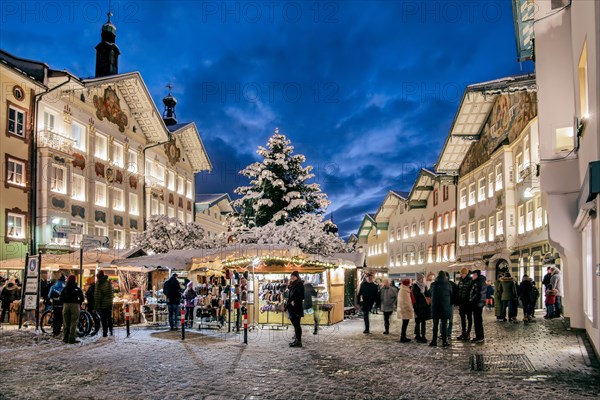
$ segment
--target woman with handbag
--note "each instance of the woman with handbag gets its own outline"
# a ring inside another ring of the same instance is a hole
[[[415,341],[422,343],[427,343],[428,341],[425,336],[426,328],[426,321],[431,318],[431,311],[430,307],[431,299],[429,292],[424,283],[424,275],[421,273],[416,273],[417,279],[413,285],[412,292],[415,299],[414,309],[415,319],[415,327],[414,331],[415,335]]]

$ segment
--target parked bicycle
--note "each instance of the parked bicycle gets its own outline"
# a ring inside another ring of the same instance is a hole
[[[78,337],[82,337],[90,335],[95,336],[98,332],[100,328],[100,319],[98,315],[95,311],[89,312],[85,310],[81,310],[76,330]],[[43,333],[48,333],[52,332],[52,326],[54,319],[54,311],[52,307],[41,314],[40,327]]]

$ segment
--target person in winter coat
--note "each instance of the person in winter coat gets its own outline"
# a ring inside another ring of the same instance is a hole
[[[373,281],[373,275],[368,272],[365,275],[365,280],[361,283],[358,294],[358,303],[361,308],[362,309],[365,327],[364,334],[370,334],[369,314],[373,306],[378,302],[379,298],[379,289],[377,285]]]
[[[415,327],[414,331],[415,335],[415,341],[422,343],[427,343],[426,334],[426,321],[431,318],[430,299],[430,291],[426,288],[424,280],[424,275],[420,273],[416,273],[417,278],[415,283],[413,284],[412,289],[413,296],[415,300],[413,307],[415,316]]]
[[[540,294],[535,282],[535,281],[531,280],[532,287],[531,290],[530,303],[530,307],[528,315],[530,315],[530,321],[534,319],[535,319],[535,310],[538,299]]]
[[[560,318],[562,311],[562,300],[563,292],[562,273],[558,267],[555,266],[551,268],[552,275],[550,281],[553,290],[556,290],[556,299],[554,307],[554,318]]]
[[[63,319],[64,323],[63,334],[63,342],[69,344],[80,343],[76,338],[76,329],[80,313],[81,304],[84,302],[84,295],[82,291],[76,284],[76,275],[69,275],[65,286],[60,295],[60,299],[63,304]]]
[[[509,272],[506,272],[500,280],[499,292],[500,298],[502,302],[502,317],[503,321],[506,321],[506,313],[508,308],[508,316],[510,322],[515,320],[514,316],[516,313],[514,309],[516,304],[517,298],[517,292],[515,283]]]
[[[18,299],[18,292],[17,287],[13,281],[9,281],[9,282],[2,290],[0,294],[2,312],[1,310],[0,323],[5,323],[5,316],[10,314],[10,307],[12,302]]]
[[[391,286],[389,279],[383,279],[383,285],[380,291],[380,298],[381,308],[384,314],[384,330],[383,334],[387,335],[389,334],[390,320],[392,313],[396,310],[397,304],[398,291],[395,287]]]
[[[528,275],[524,275],[518,289],[519,296],[519,300],[520,298],[523,308],[523,321],[528,323],[531,319],[531,305],[532,285],[531,280]]]
[[[473,322],[473,316],[470,304],[469,298],[471,287],[473,283],[469,271],[466,267],[463,267],[460,272],[461,279],[458,284],[459,292],[458,296],[459,308],[459,313],[461,320],[461,335],[456,338],[459,340],[469,340]]]
[[[183,294],[184,305],[185,309],[185,319],[189,328],[193,327],[193,312],[195,305],[195,299],[197,295],[193,287],[193,282],[189,281],[187,284],[186,289]]]
[[[40,282],[40,298],[43,300],[44,306],[43,312],[49,309],[50,309],[51,303],[50,299],[49,299],[48,295],[51,285],[46,276],[42,276]]]
[[[503,310],[502,306],[500,286],[501,284],[501,278],[505,275],[499,274],[494,284],[494,309],[497,322],[498,321],[504,321]]]
[[[398,303],[397,312],[398,319],[402,320],[401,336],[400,341],[402,343],[407,343],[411,341],[411,339],[407,338],[407,331],[408,325],[410,320],[414,318],[413,301],[413,297],[412,292],[410,286],[410,279],[403,279],[400,286],[397,303]]]
[[[447,321],[453,313],[452,301],[453,289],[444,271],[440,271],[436,279],[431,285],[430,291],[431,295],[431,317],[433,320],[433,336],[429,346],[437,346],[438,330],[439,324],[441,320],[441,328],[442,344],[444,347],[449,346],[447,330]]]
[[[181,295],[181,287],[179,282],[177,278],[178,274],[173,274],[170,279],[165,282],[163,286],[163,292],[167,299],[168,317],[170,328],[172,330],[178,330],[177,325],[178,315],[180,311]]]
[[[451,281],[448,273],[446,272],[446,276],[453,289],[452,302],[452,314],[448,320],[447,331],[447,340],[451,340],[452,336],[453,327],[454,313],[454,307],[458,306],[459,302],[459,290],[458,286],[455,282]]]
[[[300,278],[298,271],[293,271],[290,276],[290,281],[288,285],[288,297],[286,303],[286,308],[290,320],[294,328],[295,333],[295,337],[293,342],[288,345],[291,347],[302,347],[302,335],[301,320],[304,315],[303,301],[305,297],[304,288],[304,283]]]
[[[94,310],[98,312],[101,322],[103,334],[103,337],[107,337],[109,333],[113,336],[113,317],[112,319],[114,290],[112,285],[108,278],[102,270],[99,270],[96,276],[97,280],[94,291]]]
[[[473,313],[473,320],[475,333],[475,337],[472,341],[476,343],[482,343],[484,340],[483,313],[483,309],[485,305],[486,291],[487,293],[485,276],[482,275],[480,270],[475,270],[472,275],[473,283],[471,288],[470,297],[471,308]]]
[[[318,294],[314,287],[311,283],[305,283],[305,290],[304,307],[303,305],[304,310],[312,310],[314,321],[314,326],[313,335],[318,335],[319,315],[319,311],[317,307],[316,301]]]
[[[547,267],[547,272],[544,276],[542,280],[542,283],[544,287],[544,290],[548,290],[548,286],[550,285],[550,281],[552,276],[552,267],[550,266]]]
[[[60,333],[63,323],[63,304],[60,298],[60,294],[64,288],[66,279],[65,275],[61,275],[54,285],[50,289],[48,295],[49,299],[52,301],[53,311],[53,335],[56,336],[60,335]]]
[[[486,305],[488,310],[492,310],[494,307],[494,296],[495,288],[491,281],[487,281],[486,284]]]
[[[547,311],[546,316],[543,317],[546,319],[551,319],[557,317],[555,310],[557,290],[553,289],[552,285],[550,283],[545,293],[546,297],[546,307]]]
[[[91,277],[87,279],[87,283],[88,287],[86,291],[85,290],[85,295],[87,302],[87,310],[92,313],[95,308],[94,304],[95,281],[93,277]]]

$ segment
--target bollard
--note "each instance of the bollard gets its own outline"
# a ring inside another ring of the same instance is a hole
[[[244,344],[247,344],[248,342],[248,317],[247,312],[244,308],[243,313],[244,311],[243,318],[244,337]]]
[[[129,338],[130,336],[130,312],[129,303],[126,303],[125,306],[125,311],[126,329],[126,337]]]
[[[181,339],[184,340],[185,338],[185,308],[183,307],[181,307],[181,323],[182,335]]]

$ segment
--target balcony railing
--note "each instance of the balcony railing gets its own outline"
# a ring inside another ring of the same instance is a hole
[[[75,144],[75,140],[69,137],[64,136],[56,132],[49,130],[43,130],[39,132],[39,140],[38,147],[48,147],[66,153],[71,153],[73,148]]]

